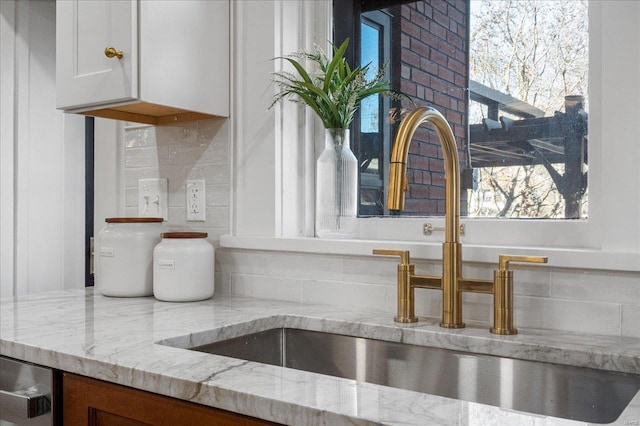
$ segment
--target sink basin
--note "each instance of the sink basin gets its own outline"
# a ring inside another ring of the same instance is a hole
[[[383,385],[538,414],[595,423],[609,423],[616,420],[640,388],[640,375],[615,372],[459,352],[449,350],[290,328],[276,328],[192,348],[192,350]]]

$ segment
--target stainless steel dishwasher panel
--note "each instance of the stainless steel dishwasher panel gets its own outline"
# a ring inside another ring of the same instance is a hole
[[[0,357],[0,426],[26,425],[30,426],[53,425],[53,413],[52,409],[54,401],[52,400],[53,390],[53,371],[47,368],[3,357]]]

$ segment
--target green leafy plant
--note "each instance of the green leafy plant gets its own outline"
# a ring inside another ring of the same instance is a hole
[[[397,96],[398,92],[391,91],[389,83],[383,80],[384,74],[384,67],[370,80],[365,79],[370,64],[352,69],[347,62],[344,56],[349,43],[348,37],[339,47],[333,45],[333,56],[330,60],[323,51],[318,47],[314,53],[298,52],[278,59],[283,59],[289,62],[295,69],[298,75],[285,71],[273,73],[273,80],[280,87],[280,92],[275,95],[272,106],[284,99],[303,103],[310,107],[322,121],[325,128],[348,128],[361,100],[371,95],[378,94]],[[315,70],[308,73],[299,61],[304,59],[311,61]]]

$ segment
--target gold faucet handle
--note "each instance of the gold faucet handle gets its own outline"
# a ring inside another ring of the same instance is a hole
[[[407,250],[398,250],[378,249],[374,249],[373,252],[374,255],[391,256],[400,256],[400,263],[407,266],[410,262],[410,252]]]
[[[414,275],[414,265],[410,264],[410,251],[401,250],[373,249],[373,255],[392,256],[400,256],[400,262],[397,267],[397,314],[394,318],[394,321],[402,323],[412,323],[419,320],[415,315],[415,304],[413,292],[411,285],[411,276]]]
[[[549,259],[545,256],[529,256],[507,255],[499,255],[499,270],[504,271],[509,270],[509,262],[528,263],[547,263]]]
[[[494,271],[494,285],[493,289],[494,295],[494,326],[490,329],[490,333],[502,335],[512,335],[517,334],[517,330],[513,324],[514,315],[513,278],[513,271],[509,270],[509,262],[528,263],[547,263],[549,258],[540,256],[531,256],[499,255],[499,269]]]

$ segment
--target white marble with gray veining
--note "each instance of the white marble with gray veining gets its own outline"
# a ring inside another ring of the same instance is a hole
[[[605,337],[521,329],[517,336],[493,336],[485,329],[471,326],[458,330],[442,330],[434,319],[422,319],[416,324],[398,325],[385,312],[347,311],[343,308],[216,295],[212,300],[193,303],[168,303],[149,298],[118,299],[95,295],[90,289],[32,295],[0,301],[0,354],[111,382],[290,425],[533,425],[578,425],[583,423],[502,409],[485,405],[255,363],[180,349],[276,326],[288,326],[482,353],[635,373],[640,373],[640,339]],[[633,400],[615,424],[640,425],[640,393]]]

